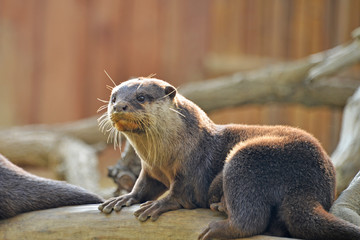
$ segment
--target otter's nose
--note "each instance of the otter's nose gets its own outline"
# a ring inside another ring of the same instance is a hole
[[[116,112],[124,112],[128,110],[128,105],[119,103],[113,106],[113,111]]]

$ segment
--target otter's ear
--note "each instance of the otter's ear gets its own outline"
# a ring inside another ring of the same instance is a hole
[[[171,99],[175,99],[174,98],[176,95],[177,91],[174,87],[170,86],[166,86],[165,89],[165,94],[171,98]]]

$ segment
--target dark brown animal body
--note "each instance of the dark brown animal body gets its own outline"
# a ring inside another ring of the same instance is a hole
[[[81,188],[67,183],[38,177],[29,173],[13,164],[3,156],[0,153],[0,219],[4,219],[12,217],[21,213],[38,210],[74,205],[91,204],[100,203],[104,201],[100,197]]]
[[[226,212],[228,216],[227,220],[211,223],[199,237],[199,239],[248,237],[259,234],[267,234],[279,236],[288,236],[307,239],[360,239],[360,228],[337,218],[327,212],[334,200],[335,192],[335,172],[330,159],[316,139],[304,131],[294,128],[278,126],[215,125],[199,107],[176,92],[175,88],[161,80],[140,78],[127,81],[114,88],[105,118],[109,120],[116,129],[124,133],[142,160],[142,171],[132,191],[126,195],[106,201],[98,208],[106,213],[137,203],[143,203],[135,214],[139,220],[144,221],[149,218],[155,220],[164,212],[181,208],[202,208],[209,207]],[[168,189],[168,193],[163,199],[155,200]]]

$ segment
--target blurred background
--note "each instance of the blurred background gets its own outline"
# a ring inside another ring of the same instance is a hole
[[[135,76],[145,76],[156,72],[156,77],[167,81],[178,87],[189,82],[203,80],[236,72],[259,68],[274,63],[299,59],[350,41],[351,31],[360,25],[360,0],[159,0],[0,0],[0,127],[30,124],[48,124],[72,121],[96,115],[96,110],[103,104],[96,99],[108,99],[110,93],[105,84],[112,84],[104,73],[104,68],[117,84]],[[322,107],[311,108],[295,105],[269,103],[265,105],[251,105],[208,113],[216,123],[285,124],[300,127],[310,132],[320,139],[327,151],[332,152],[338,141],[343,109]],[[359,65],[346,70],[336,77],[360,80],[360,70]]]

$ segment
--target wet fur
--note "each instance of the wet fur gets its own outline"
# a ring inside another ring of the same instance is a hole
[[[3,156],[0,154],[0,219],[4,219],[12,217],[21,213],[38,210],[74,205],[91,204],[104,202],[100,197],[81,188],[67,183],[38,177],[29,173],[13,164]]]
[[[131,193],[107,201],[98,208],[107,213],[135,203],[144,203],[135,214],[139,220],[144,221],[149,218],[155,220],[164,212],[181,208],[209,207],[226,212],[228,219],[210,224],[199,237],[201,239],[246,237],[265,233],[270,235],[285,236],[308,239],[360,239],[360,228],[337,218],[327,212],[334,200],[335,192],[335,171],[330,159],[316,139],[309,134],[299,129],[281,126],[215,125],[199,107],[176,92],[175,88],[163,81],[154,79],[134,79],[123,83],[113,89],[111,94],[117,100],[109,103],[107,115],[109,120],[113,114],[119,117],[129,114],[144,119],[138,128],[122,131],[133,146],[142,160],[142,171]],[[139,94],[147,94],[148,100],[140,103],[136,99]],[[169,194],[161,200],[155,199],[169,189]],[[127,111],[117,111],[119,105]],[[169,90],[173,89],[173,93],[169,95]],[[116,122],[112,122],[113,126],[117,127]]]

